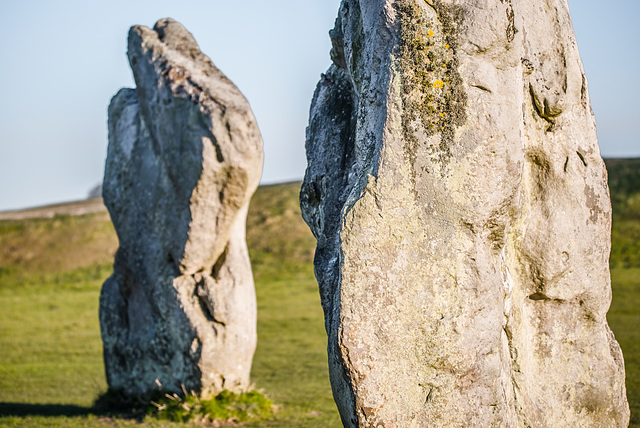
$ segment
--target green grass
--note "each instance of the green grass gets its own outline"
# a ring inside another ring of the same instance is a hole
[[[0,367],[0,402],[10,402],[48,404],[60,402],[61,396],[67,397],[64,404],[91,405],[97,394],[105,388],[101,351],[100,335],[97,321],[98,293],[101,282],[107,271],[106,267],[96,266],[60,275],[40,276],[24,274],[3,280],[0,289],[0,352],[2,356]]]
[[[612,241],[613,243],[610,260],[610,264],[612,268],[640,268],[640,219],[636,220],[623,218],[614,218],[612,229]]]
[[[85,216],[21,221],[0,221],[0,426],[107,427],[117,426],[186,427],[187,423],[103,411],[93,407],[94,400],[106,391],[98,318],[98,297],[101,284],[109,274],[117,241],[107,215],[94,214]],[[341,423],[330,390],[326,359],[326,339],[321,308],[312,265],[314,239],[301,218],[297,200],[298,183],[262,187],[254,197],[247,222],[247,237],[254,271],[258,304],[258,344],[252,371],[252,382],[277,406],[275,415],[264,420],[248,422],[246,427],[340,427]],[[612,265],[613,300],[608,320],[624,352],[627,374],[627,391],[632,411],[632,427],[640,427],[640,314],[640,257],[638,249],[640,222],[632,212],[614,215]],[[634,188],[626,186],[622,196],[614,197],[614,213],[634,195]],[[628,168],[619,180],[627,183],[634,170]]]
[[[98,317],[98,300],[101,284],[109,275],[117,241],[108,217],[102,213],[88,216],[0,222],[0,426],[53,426],[70,427],[129,426],[134,423],[144,426],[186,426],[185,424],[147,417],[141,421],[128,419],[131,415],[103,413],[92,407],[95,400],[106,391]],[[261,187],[255,197],[249,214],[247,238],[253,265],[259,309],[258,329],[259,341],[253,365],[252,380],[277,407],[276,415],[264,421],[247,423],[247,427],[340,427],[341,423],[332,398],[326,364],[326,339],[321,308],[312,266],[314,239],[301,218],[297,200],[299,183]]]
[[[618,268],[612,270],[613,301],[607,317],[610,325],[622,349],[625,362],[627,395],[631,411],[631,420],[630,427],[640,427],[640,331],[638,327],[640,323],[640,268],[634,268],[624,269]]]

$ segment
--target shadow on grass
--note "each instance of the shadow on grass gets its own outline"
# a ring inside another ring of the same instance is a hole
[[[77,416],[86,416],[90,414],[96,414],[96,410],[92,407],[84,407],[72,405],[60,404],[35,404],[13,403],[0,402],[0,415],[5,417],[10,416],[20,417],[29,416],[66,416],[70,417]]]
[[[0,417],[25,417],[32,416],[55,417],[79,417],[92,415],[102,417],[117,417],[122,419],[137,420],[141,420],[145,414],[145,403],[137,399],[132,399],[124,400],[117,394],[108,392],[99,396],[93,406],[85,407],[69,404],[42,404],[20,403],[0,402]]]

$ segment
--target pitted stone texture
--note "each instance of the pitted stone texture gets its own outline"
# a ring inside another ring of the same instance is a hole
[[[333,64],[321,79],[312,102],[306,143],[308,164],[301,194],[302,213],[318,241],[315,263],[328,336],[329,366],[333,393],[346,427],[499,427],[625,427],[629,419],[622,354],[605,320],[611,297],[608,263],[611,213],[605,168],[599,153],[586,83],[565,0],[531,2],[524,0],[343,0],[331,37]]]
[[[257,338],[255,292],[245,237],[245,221],[250,198],[257,187],[262,169],[262,140],[249,104],[239,91],[200,50],[191,34],[178,23],[164,18],[152,29],[137,25],[130,29],[128,53],[137,88],[120,90],[109,105],[109,144],[103,188],[104,197],[120,241],[114,264],[114,273],[103,285],[100,303],[100,315],[107,378],[110,388],[130,394],[145,394],[157,388],[156,379],[169,391],[193,390],[207,397],[224,389],[239,391],[249,388],[249,375]]]

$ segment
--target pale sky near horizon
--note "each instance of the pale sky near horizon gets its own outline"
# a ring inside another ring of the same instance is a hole
[[[270,183],[302,179],[305,169],[304,138],[310,100],[320,75],[330,64],[328,30],[332,28],[340,0],[285,0],[232,2],[219,0],[134,0],[88,1],[0,0],[0,81],[4,82],[0,103],[0,211],[86,198],[90,188],[102,181],[107,144],[107,107],[111,97],[122,87],[134,87],[126,56],[126,39],[129,26],[137,24],[151,26],[160,18],[171,17],[182,23],[195,37],[204,53],[235,83],[249,100],[263,135],[265,146],[265,162],[262,183]],[[640,157],[640,86],[637,81],[640,64],[640,26],[635,23],[640,15],[640,0],[611,0],[605,4],[595,0],[569,0],[574,25],[589,84],[592,106],[596,116],[601,153],[605,157]]]

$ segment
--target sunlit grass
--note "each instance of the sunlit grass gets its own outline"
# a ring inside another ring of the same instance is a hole
[[[99,289],[110,273],[116,239],[105,215],[89,215],[78,218],[66,217],[50,219],[0,222],[0,257],[12,257],[13,263],[0,263],[0,426],[128,426],[127,415],[109,413],[92,407],[95,400],[107,390],[104,372],[98,316]],[[278,406],[276,414],[263,421],[248,421],[247,427],[341,427],[331,393],[326,364],[326,341],[321,307],[311,264],[314,240],[301,219],[297,200],[298,184],[261,187],[252,204],[248,220],[248,240],[254,271],[259,312],[258,319],[259,340],[252,371],[252,381]],[[181,423],[147,417],[139,421],[143,426],[185,426]],[[91,263],[78,265],[64,261],[65,254],[70,257],[78,256]],[[99,247],[102,252],[100,258],[85,251]],[[50,251],[59,264],[45,260]],[[55,243],[50,233],[65,241]],[[77,227],[91,232],[89,239]],[[38,242],[44,242],[47,248],[38,248]],[[92,240],[109,241],[102,245]]]
[[[625,361],[627,394],[631,411],[631,427],[640,427],[640,330],[637,326],[640,326],[640,268],[631,268],[629,269],[612,269],[613,302],[607,317],[610,325],[622,349]]]

